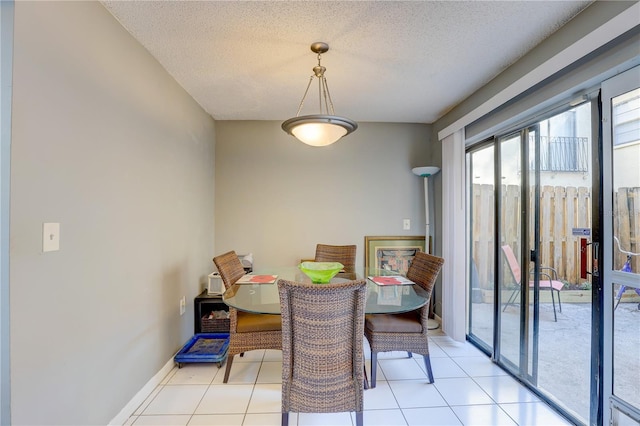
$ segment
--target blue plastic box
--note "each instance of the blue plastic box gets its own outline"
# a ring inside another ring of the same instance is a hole
[[[210,362],[217,363],[219,368],[223,365],[226,359],[229,345],[229,333],[200,333],[193,336],[175,356],[174,359],[180,369],[183,363],[205,363]]]

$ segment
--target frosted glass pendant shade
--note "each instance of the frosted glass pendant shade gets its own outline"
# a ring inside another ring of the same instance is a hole
[[[342,117],[325,115],[308,115],[306,116],[296,117],[285,121],[282,125],[283,130],[292,135],[304,143],[311,146],[326,146],[332,144],[344,136],[352,132],[357,128],[357,124],[351,120]]]

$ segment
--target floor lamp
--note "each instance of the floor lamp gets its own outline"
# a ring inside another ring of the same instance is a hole
[[[429,183],[428,181],[429,177],[435,175],[440,171],[440,167],[430,166],[426,166],[424,167],[417,167],[412,169],[412,172],[416,175],[424,178],[425,212],[425,248],[427,253],[431,254],[430,242],[434,240],[430,238],[430,212],[429,207],[430,203],[429,190]],[[436,329],[439,327],[439,323],[434,319],[428,318],[428,329]],[[431,302],[430,310],[433,311],[433,307],[435,303],[435,286],[431,294],[430,304]]]

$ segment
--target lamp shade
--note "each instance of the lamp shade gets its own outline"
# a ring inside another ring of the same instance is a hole
[[[435,166],[426,166],[424,167],[416,167],[412,169],[412,172],[416,175],[422,177],[429,177],[436,174],[440,171],[440,168]]]
[[[294,136],[299,140],[308,145],[313,146],[326,146],[332,144],[344,136],[352,132],[357,128],[357,124],[353,121],[342,117],[327,115],[307,115],[305,116],[295,117],[283,122],[282,127],[284,131]]]

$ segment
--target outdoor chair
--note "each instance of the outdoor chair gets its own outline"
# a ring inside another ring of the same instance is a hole
[[[329,413],[355,411],[357,426],[363,425],[364,358],[363,347],[364,312],[366,293],[366,283],[365,279],[318,285],[281,280],[278,284],[282,322],[282,426],[288,425],[289,412],[306,413]]]
[[[554,321],[557,322],[557,318],[554,294],[555,291],[558,297],[559,311],[562,312],[560,295],[560,291],[565,284],[558,280],[556,270],[550,267],[539,267],[539,274],[540,278],[539,285],[540,290],[549,290],[551,294],[554,314]],[[513,291],[503,308],[503,313],[510,304],[515,304],[517,297],[521,290],[521,267],[510,245],[504,245],[501,247],[504,254],[513,278],[516,283],[516,287]],[[534,288],[535,282],[532,280],[529,281],[529,288]]]
[[[341,245],[343,246],[334,245],[316,244],[315,262],[338,262],[344,265],[344,272],[355,272],[355,264],[357,245]]]
[[[257,314],[241,311],[229,306],[230,330],[229,343],[226,367],[223,383],[227,383],[235,354],[242,354],[247,351],[265,349],[282,349],[281,315]],[[213,258],[215,264],[227,290],[240,278],[246,273],[243,266],[235,252],[231,251]]]
[[[431,296],[433,287],[444,262],[444,259],[419,251],[414,258],[407,272],[407,278],[423,288],[428,294],[427,302],[421,309],[399,314],[371,314],[365,316],[365,335],[371,347],[371,378],[370,387],[374,388],[376,384],[377,356],[378,352],[399,351],[407,351],[410,358],[415,353],[422,354],[430,383],[434,382],[430,360],[427,334],[428,328],[429,300]]]

